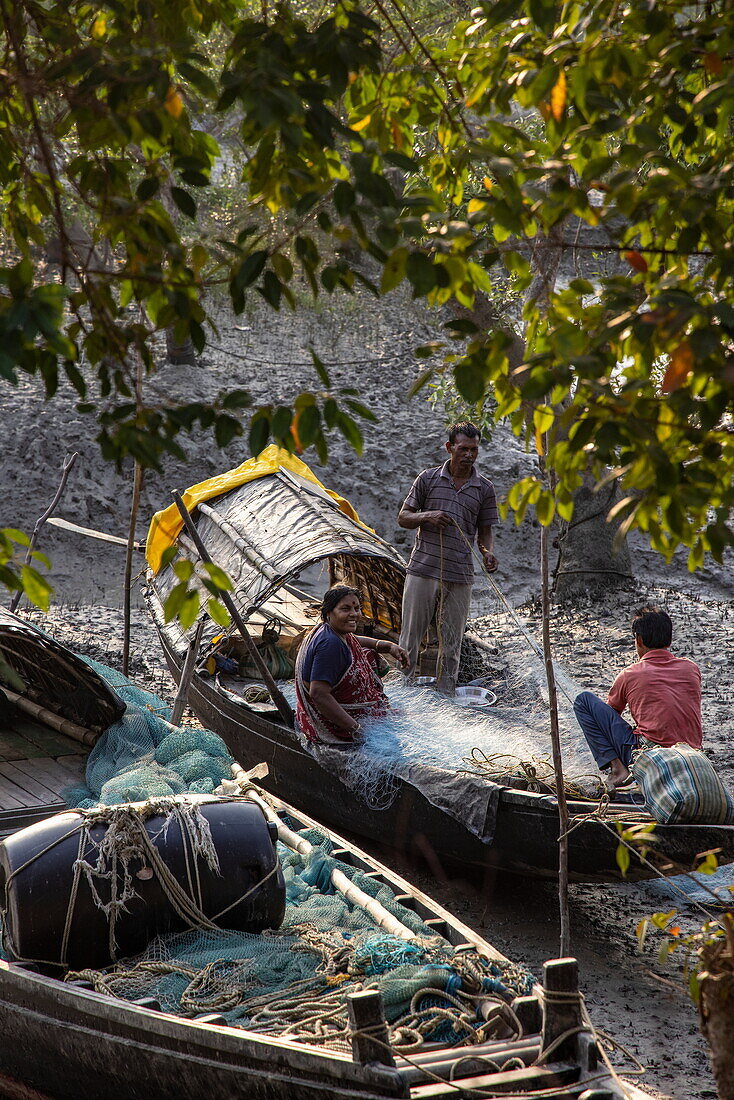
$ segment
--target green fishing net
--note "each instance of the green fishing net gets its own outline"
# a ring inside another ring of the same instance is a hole
[[[343,1050],[351,1049],[346,994],[365,988],[380,989],[395,1049],[416,1049],[425,1041],[478,1042],[497,1034],[500,1016],[487,1023],[478,1008],[483,997],[506,1007],[514,996],[529,993],[534,980],[529,972],[506,961],[486,959],[473,950],[457,952],[416,914],[398,902],[386,882],[334,859],[331,839],[315,828],[299,833],[314,846],[306,857],[278,843],[286,887],[286,912],[281,928],[257,934],[199,929],[154,940],[143,955],[122,962],[108,970],[68,974],[67,981],[83,977],[99,990],[127,1000],[154,998],[164,1010],[191,1018],[214,1012],[235,1026]],[[187,792],[210,793],[223,777],[229,776],[231,758],[222,740],[206,730],[171,727],[169,710],[160,699],[132,684],[115,671],[89,659],[88,663],[127,701],[125,715],[104,733],[89,755],[85,787],[68,791],[69,805],[86,808]],[[336,867],[415,935],[409,940],[384,932],[363,907],[349,901],[332,885],[331,874]]]

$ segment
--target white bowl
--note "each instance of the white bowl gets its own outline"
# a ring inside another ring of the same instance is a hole
[[[494,705],[497,701],[497,697],[493,692],[486,688],[469,685],[457,687],[454,700],[459,706],[488,707]]]

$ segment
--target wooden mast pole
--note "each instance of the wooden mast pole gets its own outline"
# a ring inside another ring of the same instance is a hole
[[[294,724],[293,711],[267,668],[259,651],[254,643],[236,604],[228,592],[222,590],[221,598],[244,641],[249,655],[266,685],[276,707],[283,721],[292,729]],[[212,561],[206,549],[190,514],[180,494],[175,490],[172,495],[183,520],[186,530],[203,562],[208,563]]]
[[[139,503],[143,479],[143,468],[139,460],[135,458],[130,516],[126,552],[123,599],[123,630],[122,669],[123,675],[128,676],[130,649],[132,564],[134,551],[136,544],[136,531]],[[143,402],[142,389],[143,385],[144,369],[142,357],[138,351],[137,360],[135,394],[137,411],[141,409]]]
[[[568,866],[568,838],[569,816],[566,798],[559,724],[557,691],[553,661],[550,631],[549,528],[541,524],[540,532],[542,632],[543,652],[548,691],[552,751],[559,818],[559,866],[558,889],[560,921],[560,957],[567,957],[570,953],[570,920]],[[542,439],[541,469],[545,472],[545,458],[547,450],[547,439],[544,432]]]

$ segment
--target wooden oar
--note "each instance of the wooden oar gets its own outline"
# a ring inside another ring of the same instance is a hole
[[[66,520],[60,517],[50,517],[47,521],[48,523],[65,530],[88,537],[123,547],[127,547],[128,539],[124,538],[82,526],[71,521]],[[135,541],[133,545],[134,550],[142,552],[145,548],[143,543]]]

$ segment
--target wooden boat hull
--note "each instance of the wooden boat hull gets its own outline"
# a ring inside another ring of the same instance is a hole
[[[554,797],[506,788],[501,790],[493,842],[487,845],[451,816],[431,804],[421,792],[407,782],[401,782],[396,796],[388,807],[380,810],[360,801],[351,789],[324,769],[301,745],[297,736],[288,728],[229,699],[209,680],[195,674],[189,687],[188,702],[204,726],[220,734],[237,760],[247,769],[265,761],[271,771],[262,786],[304,808],[320,820],[412,857],[420,856],[439,877],[452,870],[470,874],[475,881],[498,870],[539,877],[556,877],[558,864],[558,811]],[[616,859],[619,838],[614,828],[593,818],[574,827],[569,838],[569,870],[572,881],[614,881],[622,878]],[[718,848],[721,863],[734,861],[734,826],[679,825],[657,827],[655,845],[670,863],[688,871],[700,852]],[[178,683],[182,662],[163,632],[159,633],[168,665]],[[649,878],[654,872],[633,856],[626,881]],[[582,816],[594,808],[588,803],[570,803],[570,813]]]
[[[311,1100],[333,1100],[337,1097],[358,1097],[363,1100],[402,1095],[393,1075],[366,1070],[347,1059],[318,1053],[263,1038],[250,1040],[228,1028],[206,1026],[107,998],[94,992],[73,988],[0,962],[0,1062],[3,1074],[56,1100],[78,1100],[78,1096],[115,1097],[119,1100],[175,1100],[205,1097],[209,1100],[270,1100],[296,1096]],[[0,1095],[5,1094],[0,1076]]]
[[[474,1079],[466,1094],[456,1088],[463,1075],[459,1072],[452,1083],[424,1077],[419,1066],[435,1065],[436,1045],[408,1060],[397,1057],[395,1067],[359,1063],[346,1054],[231,1027],[221,1022],[182,1019],[142,1004],[130,1003],[37,973],[33,969],[0,961],[0,1095],[26,1100],[76,1100],[81,1095],[131,1100],[352,1100],[421,1096],[427,1088],[436,1099],[472,1095],[475,1084],[486,1095],[522,1092],[544,1085],[570,1099],[579,1097],[591,1084],[603,1085],[614,1100],[621,1100],[623,1094],[596,1060],[593,1031],[585,1024],[575,1059],[566,1054],[562,1063],[534,1066],[543,1040],[532,1026],[522,1039],[488,1042],[479,1047],[445,1048],[445,1076],[454,1060],[465,1062],[468,1052],[503,1063],[513,1057],[527,1066]],[[456,948],[472,948],[502,963],[506,958],[436,903],[373,858],[288,805],[281,803],[294,828],[318,828],[330,835],[335,856],[388,885],[403,905],[413,910]]]

